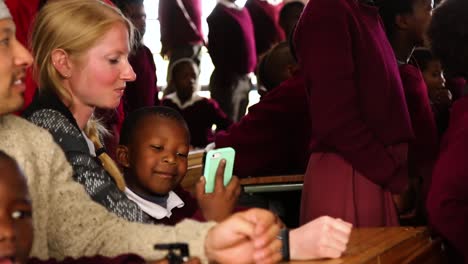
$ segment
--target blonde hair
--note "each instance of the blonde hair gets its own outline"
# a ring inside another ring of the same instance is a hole
[[[38,14],[35,20],[31,41],[32,52],[35,59],[34,69],[34,76],[41,90],[46,90],[57,94],[69,108],[71,101],[71,95],[62,83],[62,79],[61,74],[57,71],[52,62],[51,54],[53,50],[60,49],[64,50],[69,56],[78,58],[89,50],[108,31],[117,23],[125,25],[129,32],[128,41],[133,48],[134,34],[134,28],[131,22],[122,14],[120,10],[98,0],[62,0],[58,1],[49,1],[41,10]],[[121,190],[125,189],[125,183],[122,175],[115,163],[106,153],[102,153],[99,158],[107,172],[111,175]],[[103,147],[99,135],[103,128],[95,118],[91,118],[88,122],[84,130],[87,135],[93,142],[97,150]]]

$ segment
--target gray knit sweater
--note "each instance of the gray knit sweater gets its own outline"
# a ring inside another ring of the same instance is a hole
[[[190,220],[186,220],[174,227],[169,227],[157,225],[148,225],[128,222],[107,211],[104,207],[92,201],[81,185],[73,180],[71,168],[59,146],[55,144],[53,139],[48,132],[18,117],[12,115],[0,116],[0,149],[15,158],[26,175],[33,204],[33,219],[35,234],[33,247],[31,255],[42,259],[51,258],[62,259],[66,256],[76,257],[100,254],[107,256],[113,256],[124,253],[136,253],[147,259],[154,259],[161,258],[163,253],[152,250],[155,243],[168,243],[180,241],[189,242],[191,255],[204,257],[203,242],[207,232],[214,223],[200,223]]]

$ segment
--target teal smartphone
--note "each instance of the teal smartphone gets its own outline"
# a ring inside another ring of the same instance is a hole
[[[211,193],[214,191],[215,183],[216,173],[219,163],[222,159],[226,159],[226,165],[224,173],[224,180],[223,182],[225,187],[229,183],[232,177],[235,155],[235,149],[228,147],[227,148],[223,148],[211,150],[207,152],[205,157],[204,172],[204,176],[206,180],[205,189],[205,193]]]

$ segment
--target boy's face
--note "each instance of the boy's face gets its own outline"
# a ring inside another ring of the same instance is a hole
[[[23,103],[23,93],[25,90],[25,85],[24,81],[26,68],[32,64],[32,58],[30,54],[18,41],[15,36],[15,25],[11,19],[1,19],[0,22],[0,115],[1,115],[13,112],[19,109]]]
[[[146,31],[146,14],[145,9],[143,3],[142,5],[136,4],[130,4],[126,6],[125,14],[131,21],[140,34],[141,39],[143,37]]]
[[[183,64],[179,66],[178,72],[174,77],[174,82],[176,89],[177,96],[182,100],[186,100],[190,99],[197,86],[197,74],[194,67],[191,63],[187,62],[182,62]]]
[[[189,150],[189,135],[187,129],[178,121],[153,115],[145,118],[139,122],[132,140],[128,147],[128,165],[127,169],[130,174],[126,176],[127,181],[130,188],[137,193],[145,195],[166,195],[178,185],[186,174],[187,168],[187,158]]]
[[[431,15],[433,7],[433,0],[414,0],[413,8],[413,12],[409,16],[409,21],[410,25],[409,30],[411,31],[411,35],[414,37],[414,41],[415,45],[422,46],[425,44],[426,36],[431,19]]]
[[[423,71],[423,77],[429,91],[433,91],[443,89],[445,88],[445,80],[443,76],[442,66],[441,65],[440,61],[436,60],[433,60],[428,63],[425,71]]]
[[[0,159],[0,263],[26,263],[30,251],[32,246],[33,236],[32,215],[31,202],[29,196],[25,179],[16,164],[10,160],[4,159]]]

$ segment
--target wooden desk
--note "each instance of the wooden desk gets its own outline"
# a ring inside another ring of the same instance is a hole
[[[245,192],[248,193],[276,192],[292,191],[297,190],[302,190],[304,175],[300,174],[296,175],[282,175],[274,176],[254,177],[241,179],[240,183],[243,187]]]
[[[352,264],[363,263],[370,264],[411,263],[415,264],[420,263],[445,263],[445,256],[441,246],[441,240],[431,240],[428,230],[424,227],[417,228],[395,227],[393,228],[361,228],[353,229],[348,246],[347,250],[342,258],[330,260],[302,261],[291,261],[290,264],[302,264],[306,263],[311,264],[343,264],[341,263]]]

